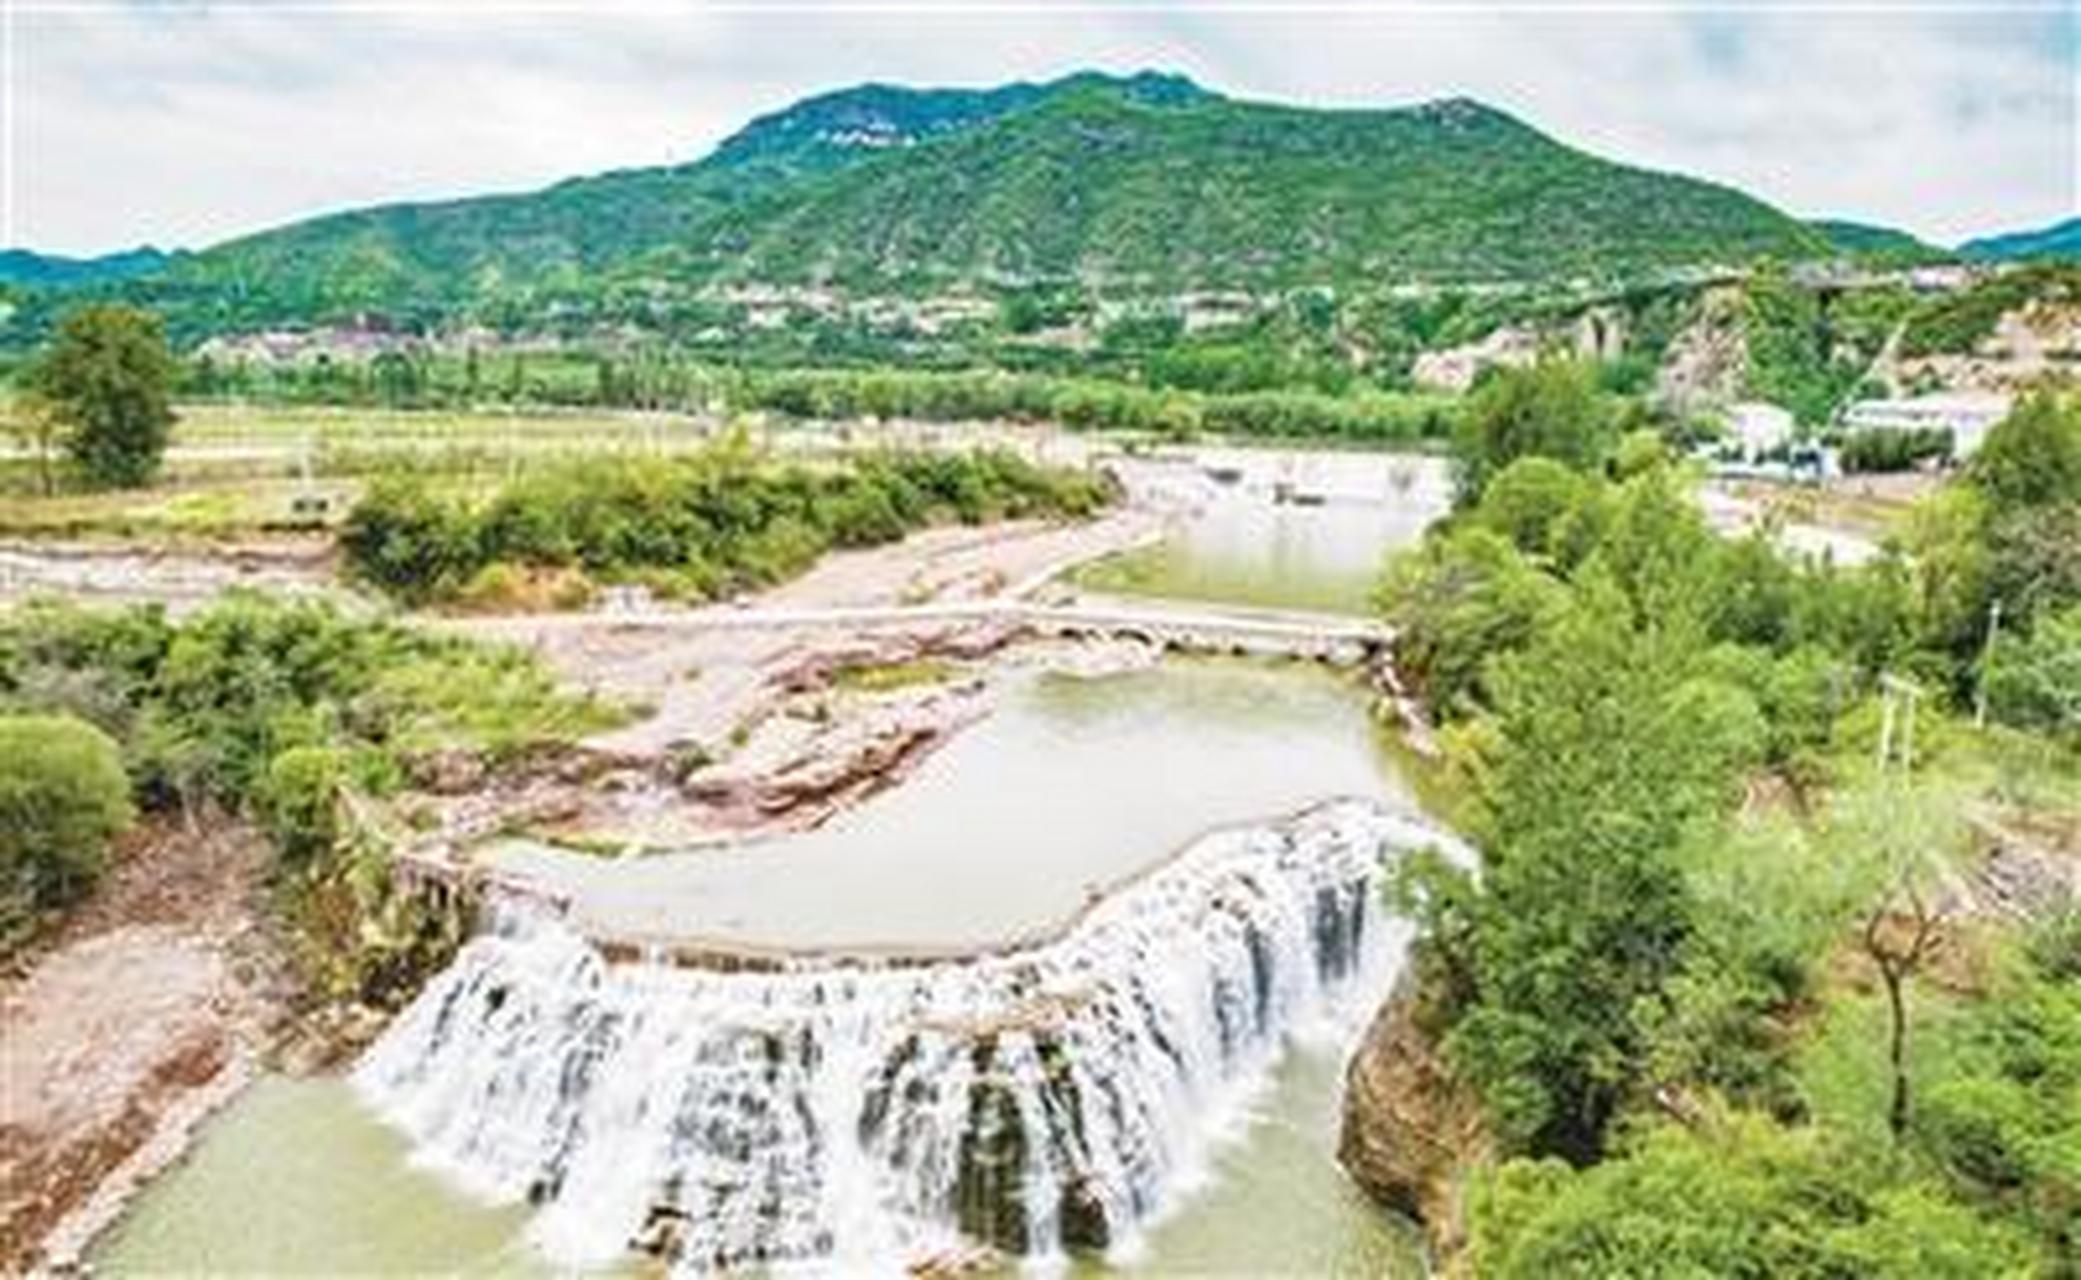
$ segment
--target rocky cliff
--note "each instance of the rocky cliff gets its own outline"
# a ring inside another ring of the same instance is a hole
[[[1460,1173],[1487,1154],[1489,1143],[1473,1092],[1454,1077],[1440,1050],[1422,1024],[1422,999],[1413,970],[1404,977],[1374,1019],[1347,1068],[1344,1111],[1338,1155],[1343,1166],[1367,1194],[1384,1205],[1421,1220],[1435,1254],[1443,1258],[1456,1250],[1463,1237]]]

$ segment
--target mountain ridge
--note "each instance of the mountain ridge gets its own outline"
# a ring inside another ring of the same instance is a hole
[[[648,320],[719,284],[851,281],[872,289],[1057,279],[1174,293],[1227,288],[1354,287],[1666,272],[1828,252],[1821,233],[1732,187],[1607,160],[1573,148],[1507,113],[1461,96],[1401,107],[1321,108],[1229,98],[1171,72],[1083,72],[1046,81],[954,89],[865,84],[818,94],[754,118],[696,162],[575,177],[535,191],[348,209],[238,237],[108,288],[165,311],[182,337],[377,313],[407,326],[466,318],[510,329],[552,310],[564,325]]]
[[[2076,216],[2042,227],[1979,237],[1965,242],[1957,248],[1960,256],[1979,261],[2010,261],[2037,258],[2081,260],[2081,216]]]

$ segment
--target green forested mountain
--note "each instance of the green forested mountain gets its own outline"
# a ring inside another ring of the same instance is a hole
[[[1951,255],[1905,231],[1890,227],[1843,219],[1816,219],[1809,224],[1836,251],[1843,254],[1894,262],[1933,261],[1945,259]]]
[[[167,254],[149,246],[97,256],[81,258],[42,254],[19,248],[0,250],[0,284],[48,288],[65,288],[123,280],[156,272],[164,268],[171,259]]]
[[[175,338],[372,313],[400,325],[475,319],[508,328],[629,322],[695,325],[686,303],[712,284],[842,282],[874,291],[1045,280],[1125,292],[1311,286],[1380,287],[1417,282],[1607,278],[1828,251],[1815,230],[1729,188],[1606,162],[1563,145],[1501,112],[1461,99],[1396,110],[1317,110],[1223,99],[1176,75],[1082,75],[983,90],[919,90],[873,84],[821,95],[756,120],[697,163],[576,178],[541,191],[341,212],[231,241],[114,288],[166,312]],[[19,337],[40,321],[33,302],[13,325]]]
[[[1981,260],[2017,260],[2039,258],[2081,260],[2081,217],[2075,217],[2047,227],[1972,240],[1960,246],[1960,256]]]
[[[867,286],[967,279],[1068,278],[1173,291],[1198,288],[1599,276],[1823,251],[1821,239],[1791,218],[1731,189],[1605,162],[1561,145],[1506,115],[1464,99],[1399,110],[1312,110],[1208,97],[1155,105],[1083,89],[939,142],[855,165],[818,183],[781,188],[731,211],[680,259],[692,272],[761,280],[833,279]]]

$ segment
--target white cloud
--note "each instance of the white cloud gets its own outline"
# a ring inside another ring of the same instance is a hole
[[[1379,13],[1310,3],[1126,7],[896,3],[871,12],[812,6],[508,3],[108,4],[16,2],[11,53],[12,225],[0,239],[55,251],[95,252],[146,241],[195,246],[331,208],[529,187],[600,169],[692,159],[755,114],[810,93],[864,80],[974,84],[1053,76],[1082,66],[1175,68],[1236,95],[1335,105],[1383,105],[1462,93],[1500,105],[1565,140],[1611,157],[1730,182],[1799,214],[1836,214],[1901,225],[1939,240],[2067,217],[2077,209],[2075,16],[2062,9],[1993,12],[1585,7],[1569,9],[1434,3]]]

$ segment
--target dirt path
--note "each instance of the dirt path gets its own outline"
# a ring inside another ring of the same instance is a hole
[[[214,551],[180,551],[138,546],[15,540],[0,542],[0,607],[37,596],[52,596],[84,604],[160,603],[177,613],[201,607],[231,589],[245,588],[298,596],[336,593],[330,550],[322,545],[287,541]]]
[[[291,988],[255,902],[267,851],[255,833],[219,823],[198,834],[167,825],[148,827],[126,841],[117,865],[98,893],[0,983],[0,1207],[0,1274],[68,1263],[108,1223],[139,1184],[179,1155],[193,1126],[241,1088],[287,1004]]]

